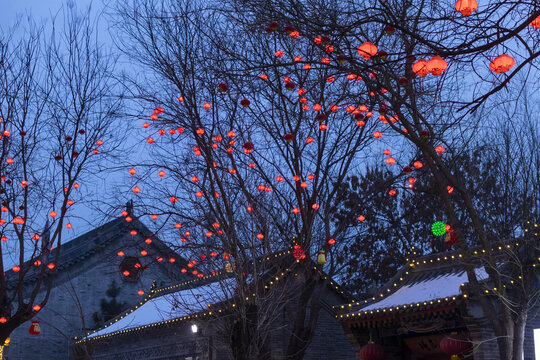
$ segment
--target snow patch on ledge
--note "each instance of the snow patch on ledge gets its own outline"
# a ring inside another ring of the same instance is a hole
[[[467,274],[463,271],[458,273],[451,273],[443,274],[434,278],[403,286],[393,293],[380,301],[370,304],[360,309],[360,311],[366,311],[393,307],[411,304],[420,303],[427,301],[461,295],[460,288],[462,284],[468,282]],[[476,269],[476,274],[479,281],[487,278],[486,270],[482,269]]]
[[[208,310],[209,306],[226,300],[235,295],[236,280],[233,278],[220,281],[218,281],[205,285],[183,290],[153,298],[148,301],[132,312],[108,326],[88,335],[87,338],[89,339],[109,334],[116,332],[135,328],[187,316]]]

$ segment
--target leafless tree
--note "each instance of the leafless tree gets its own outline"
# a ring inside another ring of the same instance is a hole
[[[0,256],[0,342],[4,341],[13,330],[36,315],[47,304],[54,282],[56,266],[60,258],[64,229],[73,227],[66,219],[78,201],[83,201],[79,188],[90,175],[97,170],[97,166],[118,143],[111,137],[122,100],[115,95],[116,84],[113,75],[115,59],[105,52],[98,42],[89,13],[81,14],[74,9],[64,12],[63,21],[54,21],[50,39],[45,36],[45,26],[36,26],[30,18],[26,27],[21,25],[0,34],[0,110],[2,138],[2,148],[0,156],[0,197],[2,204]]]
[[[512,239],[492,237],[481,220],[490,214],[483,212],[487,207],[472,202],[470,191],[459,176],[442,161],[444,151],[456,151],[476,136],[484,136],[493,123],[490,117],[480,117],[479,110],[489,106],[500,111],[502,106],[494,106],[494,95],[503,93],[506,103],[523,96],[522,87],[532,84],[538,73],[538,46],[540,9],[535,1],[494,1],[466,9],[449,2],[403,1],[341,1],[337,2],[255,1],[238,1],[231,4],[231,13],[242,23],[274,30],[270,39],[287,37],[283,27],[288,26],[300,34],[302,41],[327,52],[331,62],[321,66],[321,71],[332,71],[336,79],[351,74],[361,77],[364,91],[373,93],[367,107],[383,116],[384,136],[397,136],[414,146],[415,151],[398,159],[398,164],[412,168],[413,161],[421,160],[431,171],[440,191],[450,224],[458,238],[463,240],[466,231],[456,215],[457,206],[462,206],[469,218],[474,236],[473,242],[460,241],[458,245],[464,254],[470,289],[480,303],[497,339],[500,357],[506,359],[522,359],[524,329],[530,304],[538,295],[538,239],[522,226]],[[512,185],[519,195],[531,197],[525,220],[533,222],[539,212],[534,182],[538,175],[538,148],[534,146],[538,134],[534,122],[520,128],[519,136],[510,126],[502,134],[499,152],[506,157],[513,170],[500,186]],[[517,242],[522,244],[508,248],[503,268],[490,249]],[[487,282],[480,281],[474,270],[478,264],[484,265],[489,277]],[[445,62],[431,62],[424,67],[420,58],[427,59],[440,56]],[[511,67],[511,60],[498,58],[504,53],[513,58],[516,64]],[[480,246],[482,251],[475,253],[470,251],[470,246]],[[359,46],[369,41],[376,49],[367,44],[367,51]]]
[[[237,284],[237,294],[234,298],[239,331],[231,344],[236,359],[247,359],[264,353],[264,336],[253,336],[252,326],[264,325],[272,312],[266,313],[271,296],[263,296],[268,289],[260,288],[265,272],[252,264],[262,258],[281,269],[278,276],[288,289],[291,299],[283,304],[290,326],[286,356],[290,359],[302,359],[312,338],[321,307],[320,298],[330,278],[322,275],[323,264],[316,264],[318,251],[326,251],[329,261],[323,270],[332,277],[339,270],[332,255],[347,244],[352,229],[334,227],[329,210],[336,199],[337,189],[351,170],[360,167],[374,141],[371,125],[362,120],[363,115],[354,119],[344,104],[352,99],[369,99],[369,94],[360,94],[347,79],[333,79],[331,71],[310,71],[302,59],[290,60],[295,51],[318,57],[321,51],[309,45],[299,47],[292,37],[274,38],[269,42],[263,29],[255,30],[231,19],[226,12],[207,6],[202,2],[136,1],[128,6],[120,6],[118,23],[124,35],[118,39],[120,47],[143,66],[130,88],[146,109],[140,116],[148,158],[130,165],[136,172],[132,175],[131,188],[137,197],[138,210],[156,221],[155,230],[184,256],[191,259],[192,268],[185,270],[202,277],[225,267],[231,268]],[[271,257],[276,252],[293,250],[297,259],[282,265]]]

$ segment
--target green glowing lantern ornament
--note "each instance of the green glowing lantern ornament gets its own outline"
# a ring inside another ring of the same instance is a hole
[[[440,221],[435,221],[437,222],[433,223],[431,229],[434,235],[437,236],[441,236],[445,235],[446,231],[447,231],[446,226],[446,224]]]

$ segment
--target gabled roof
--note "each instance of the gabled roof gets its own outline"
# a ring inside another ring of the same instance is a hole
[[[464,255],[458,251],[438,253],[407,259],[407,264],[400,268],[395,276],[391,279],[370,298],[361,301],[342,305],[335,307],[339,313],[338,318],[343,321],[356,323],[364,321],[372,321],[385,320],[399,314],[423,311],[432,312],[439,310],[447,310],[455,307],[460,300],[468,296],[463,291],[468,280],[462,261]],[[480,263],[474,267],[479,280],[485,280],[489,277]],[[514,244],[506,244],[505,247],[516,245]],[[502,250],[500,248],[490,250],[495,251]],[[476,253],[479,249],[472,249]]]
[[[212,306],[222,302],[234,296],[234,290],[236,287],[236,278],[227,278],[221,281],[205,282],[189,282],[182,286],[177,291],[158,296],[155,292],[151,292],[149,296],[134,308],[104,327],[93,332],[87,335],[87,340],[100,339],[106,337],[138,330],[144,328],[158,326],[167,323],[188,319],[202,313],[202,316],[212,313]]]
[[[77,343],[98,340],[108,337],[146,329],[153,327],[206,316],[222,312],[222,306],[218,306],[238,295],[230,289],[237,289],[237,282],[233,274],[221,270],[211,275],[170,286],[154,289],[138,304],[121,315],[112,320],[103,327],[87,334],[83,339],[75,339]],[[278,283],[281,279],[290,275],[293,270],[291,265],[298,261],[291,257],[293,252],[285,250],[267,257],[260,258],[256,261],[263,264],[271,259],[278,258],[277,262],[272,263],[269,268],[261,268],[261,278],[266,288]],[[327,282],[328,287],[344,299],[347,299],[346,295],[338,284],[331,280]],[[327,275],[320,271],[321,279],[328,280]],[[246,282],[251,283],[249,274]],[[328,305],[327,310],[333,311]]]
[[[142,236],[151,238],[152,242],[149,246],[154,247],[158,252],[164,256],[176,258],[176,266],[186,266],[187,262],[165,244],[157,238],[152,233],[138,218],[133,216],[131,221],[127,222],[124,217],[119,217],[104,224],[80,236],[62,244],[60,248],[60,255],[53,271],[64,270],[88,258],[94,254],[99,252],[118,238],[135,230]],[[24,283],[32,283],[40,273],[32,269],[25,275]],[[9,283],[13,284],[18,281],[18,274],[10,270],[5,272]],[[57,247],[45,256],[50,262],[55,259],[58,250]],[[42,260],[43,256],[25,262],[24,267],[29,266],[37,259]]]

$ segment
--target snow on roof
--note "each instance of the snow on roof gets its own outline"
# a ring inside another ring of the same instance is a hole
[[[402,286],[401,288],[382,300],[368,305],[359,310],[364,311],[394,307],[408,304],[417,303],[460,295],[460,288],[461,284],[468,282],[467,274],[463,271],[458,273],[446,273],[431,279],[426,280]],[[479,280],[486,279],[487,275],[484,269],[476,269],[476,273]]]
[[[222,281],[216,281],[209,284],[187,289],[183,289],[176,292],[152,298],[130,313],[109,325],[87,336],[89,339],[113,333],[119,331],[126,330],[182,317],[201,312],[208,309],[208,306],[214,304],[221,302],[233,296],[236,288],[236,281],[233,277]]]

